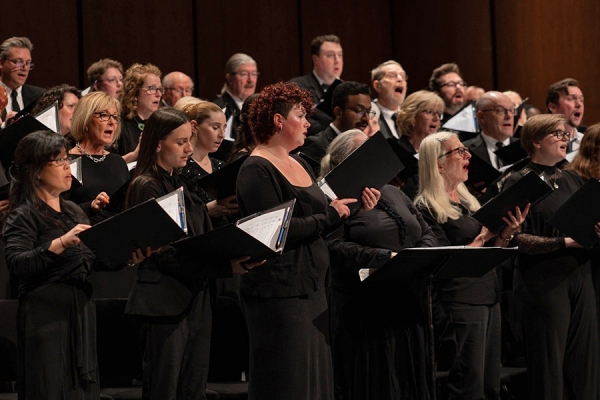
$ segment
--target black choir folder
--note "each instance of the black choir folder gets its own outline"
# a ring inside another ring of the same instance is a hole
[[[241,166],[248,156],[246,155],[202,178],[196,182],[197,187],[202,188],[213,195],[217,199],[222,199],[234,195],[236,192],[236,183],[238,174]]]
[[[502,231],[507,224],[501,218],[507,216],[509,211],[514,213],[516,205],[522,210],[529,202],[533,205],[545,197],[552,192],[552,188],[537,175],[533,172],[529,172],[515,183],[483,205],[480,209],[473,214],[473,217],[492,232],[496,234]]]
[[[200,258],[209,263],[217,263],[236,258],[247,256],[251,257],[250,261],[258,261],[277,256],[281,254],[284,248],[296,199],[287,202],[267,210],[242,218],[235,223],[224,226],[197,236],[186,238],[171,244],[177,251],[175,256],[181,264],[196,262]]]
[[[580,188],[553,214],[549,220],[550,224],[557,228],[564,234],[570,237],[585,248],[592,248],[599,240],[594,231],[594,227],[596,223],[600,222],[600,207],[598,207],[598,200],[600,197],[600,182],[595,179],[590,179]]]
[[[0,159],[7,174],[8,174],[9,168],[13,162],[16,149],[21,139],[31,133],[37,131],[48,131],[50,129],[31,115],[28,115],[21,118],[1,131],[0,132]]]
[[[98,260],[110,268],[124,263],[131,259],[132,253],[138,248],[145,250],[147,246],[156,249],[184,237],[187,231],[183,193],[183,188],[180,188],[158,199],[151,199],[97,224],[79,234],[81,241],[96,254]]]
[[[468,167],[468,178],[464,185],[471,186],[480,191],[488,187],[493,182],[501,176],[501,172],[500,172],[490,164],[477,155],[476,153],[470,152],[471,156]],[[475,184],[480,184],[481,186],[474,187]]]
[[[358,209],[362,206],[361,194],[365,187],[380,189],[398,174],[403,165],[389,145],[381,132],[377,132],[349,155],[320,181],[319,185],[324,193],[331,199],[342,198],[354,198],[358,201],[348,205],[351,211]]]

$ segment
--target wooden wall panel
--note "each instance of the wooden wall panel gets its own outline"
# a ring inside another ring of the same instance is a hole
[[[427,88],[429,79],[433,70],[444,63],[455,62],[459,65],[464,78],[468,84],[480,86],[487,90],[493,89],[493,71],[491,37],[491,22],[489,1],[458,0],[452,1],[424,0],[416,2],[392,2],[393,6],[395,46],[393,50],[394,58],[402,64],[409,77],[408,93]]]
[[[596,90],[600,85],[600,75],[597,70],[600,63],[600,53],[597,48],[600,41],[600,3],[596,0],[575,0],[567,2],[556,0],[529,0],[525,2],[518,0],[495,0],[496,30],[496,42],[498,57],[498,81],[500,89],[515,89],[524,97],[530,97],[530,102],[545,112],[545,100],[547,89],[552,83],[568,77],[577,78],[585,97],[585,111],[583,125],[589,125],[600,121],[600,93]]]
[[[90,64],[102,58],[110,58],[120,61],[126,69],[135,62],[143,63],[150,62],[160,68],[163,75],[174,70],[179,70],[193,77],[195,76],[193,16],[192,9],[193,5],[191,0],[171,0],[167,2],[159,0],[147,0],[142,2],[115,0],[106,0],[100,4],[91,0],[82,0],[83,41],[83,67],[84,74]],[[89,85],[86,78],[85,86]]]
[[[78,86],[79,81],[78,62],[78,29],[77,0],[67,0],[56,2],[49,2],[4,0],[1,7],[0,42],[12,36],[28,36],[34,46],[32,58],[35,64],[34,70],[30,72],[27,83],[38,86],[47,87],[65,83]]]
[[[301,32],[302,41],[300,44],[303,57],[302,70],[293,76],[306,74],[312,70],[312,64],[310,52],[310,42],[319,35],[334,34],[340,37],[344,55],[344,66],[341,79],[366,83],[370,83],[370,71],[380,63],[392,58],[392,51],[391,4],[395,0],[349,1],[300,0]]]
[[[221,89],[225,80],[224,67],[231,55],[240,52],[248,54],[256,60],[260,74],[257,91],[268,84],[295,77],[299,61],[298,20],[297,5],[295,1],[264,0],[253,4],[242,0],[233,0],[225,2],[205,2],[199,5],[196,12],[197,28],[195,35],[198,48],[198,94],[203,98],[214,100]]]

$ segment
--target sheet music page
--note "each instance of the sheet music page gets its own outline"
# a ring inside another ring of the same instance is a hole
[[[75,159],[70,163],[71,175],[76,179],[82,184],[83,184],[82,178],[81,157],[78,157]]]
[[[155,200],[170,217],[179,225],[181,229],[187,232],[187,227],[185,217],[185,208],[183,200],[182,202],[183,191],[182,187],[174,191]]]
[[[335,193],[328,184],[325,179],[325,177],[318,182],[318,185],[323,192],[329,199],[333,200],[337,199],[337,195]]]
[[[287,208],[283,208],[278,210],[272,211],[243,222],[237,225],[241,229],[261,242],[270,248],[276,251],[276,247],[280,234]]]
[[[57,101],[52,106],[35,116],[36,119],[47,127],[54,132],[59,133],[60,127],[59,122],[57,118]]]
[[[136,167],[137,163],[137,161],[132,161],[134,162],[127,163],[127,167],[130,172]]]

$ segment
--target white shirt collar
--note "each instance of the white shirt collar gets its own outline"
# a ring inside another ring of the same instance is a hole
[[[333,129],[336,134],[336,136],[341,134],[341,131],[332,123],[330,123],[330,127]]]
[[[225,91],[232,97],[232,98],[235,102],[238,107],[239,110],[241,110],[243,105],[243,100],[240,99],[234,95],[228,90]]]

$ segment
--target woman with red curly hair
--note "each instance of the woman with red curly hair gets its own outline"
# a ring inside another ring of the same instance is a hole
[[[331,353],[328,341],[329,334],[327,305],[324,282],[329,262],[329,251],[321,233],[339,225],[349,214],[348,204],[356,199],[337,199],[328,204],[325,196],[316,184],[310,167],[301,159],[288,153],[303,144],[310,125],[307,118],[313,106],[310,93],[294,84],[279,83],[267,87],[260,93],[250,108],[249,121],[257,146],[241,167],[237,183],[237,197],[241,214],[246,215],[267,209],[292,199],[296,199],[284,252],[278,257],[268,260],[262,268],[252,270],[241,277],[240,292],[247,315],[250,343],[249,399],[333,399],[333,382]],[[365,189],[362,198],[366,208],[371,208],[377,203],[377,191]]]

